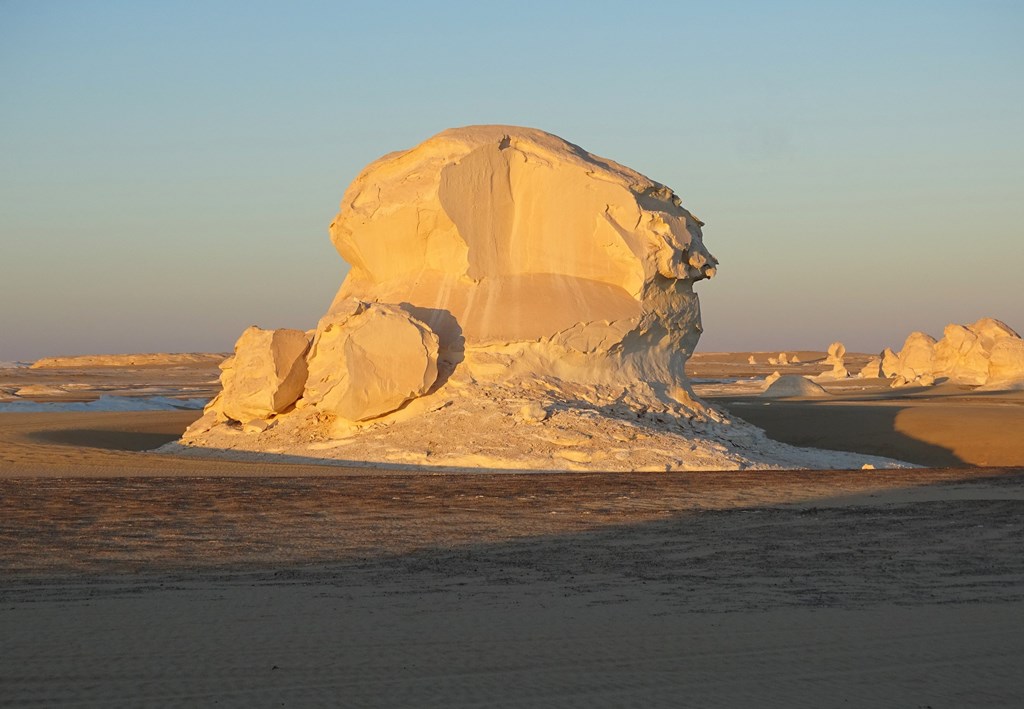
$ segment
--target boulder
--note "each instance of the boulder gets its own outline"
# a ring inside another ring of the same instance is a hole
[[[307,367],[304,357],[309,347],[309,341],[304,332],[290,329],[266,330],[253,326],[245,330],[235,344],[234,354],[220,364],[222,391],[206,408],[233,420],[244,423],[257,419],[265,419],[281,413],[294,404],[301,394],[306,381]]]
[[[882,359],[879,357],[872,357],[859,372],[858,377],[863,378],[869,378],[873,379],[882,377]]]
[[[923,377],[931,377],[934,382],[934,373],[933,359],[936,340],[926,333],[914,331],[908,336],[897,357],[891,376],[895,378],[893,386],[902,386],[915,383]]]
[[[398,306],[349,300],[339,303],[320,321],[309,355],[309,374],[302,397],[303,405],[356,422],[369,420],[394,411],[413,399],[427,393],[437,380],[439,344],[437,335],[426,325]]]
[[[1024,381],[1024,339],[1019,338],[1003,338],[994,344],[990,353],[987,386],[994,388],[1000,387],[1018,389],[1020,383]]]
[[[884,378],[890,378],[898,376],[899,370],[899,357],[892,349],[887,347],[883,351],[880,356],[881,358],[881,373]]]

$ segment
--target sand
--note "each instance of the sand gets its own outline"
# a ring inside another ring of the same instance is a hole
[[[945,390],[891,394],[846,383],[847,392],[827,402],[786,401],[763,406],[752,397],[728,395],[718,402],[763,413],[767,424],[795,433],[815,427],[831,444],[882,441],[902,458],[922,461],[943,451],[957,462],[975,456],[964,441],[1004,453],[1017,467],[948,467],[906,470],[625,474],[447,474],[175,457],[139,451],[175,438],[200,412],[0,413],[0,706],[581,706],[1006,706],[1024,705],[1019,669],[1024,659],[1024,463],[1024,436],[1014,436],[1022,407],[1006,396],[986,397]]]
[[[1018,669],[1024,658],[1024,558],[1020,555],[1024,470],[820,473],[608,475],[403,475],[265,479],[118,478],[77,480],[40,478],[2,481],[0,624],[0,686],[9,705],[127,705],[568,706],[729,706],[1018,706],[1024,697]]]

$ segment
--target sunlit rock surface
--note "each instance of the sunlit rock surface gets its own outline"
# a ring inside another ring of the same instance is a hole
[[[695,398],[684,369],[702,331],[695,283],[714,276],[717,262],[703,245],[702,224],[670,189],[634,171],[540,130],[502,126],[476,126],[446,131],[409,150],[389,154],[366,167],[346,191],[330,232],[333,243],[351,267],[328,311],[314,331],[303,389],[293,407],[268,414],[269,406],[233,414],[219,404],[186,434],[178,450],[289,455],[372,465],[463,468],[646,470],[770,467],[860,467],[863,463],[892,464],[869,456],[799,449],[769,440],[760,429],[728,418]]]
[[[1024,361],[1019,361],[1013,353],[1019,351],[1021,338],[1014,330],[1001,321],[991,318],[983,318],[970,325],[949,324],[944,329],[943,336],[939,341],[922,332],[911,333],[898,355],[892,355],[888,349],[883,355],[883,374],[894,378],[894,386],[914,385],[930,385],[940,380],[967,385],[988,385],[1000,382],[1012,382],[1024,378]]]

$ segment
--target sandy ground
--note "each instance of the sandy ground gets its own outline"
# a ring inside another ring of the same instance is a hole
[[[310,706],[914,706],[1021,706],[1024,694],[1019,668],[1024,660],[1024,470],[611,475],[401,475],[267,479],[209,478],[3,479],[0,536],[0,684],[4,706]]]
[[[1024,705],[1024,520],[1024,467],[948,467],[912,470],[625,474],[432,474],[171,457],[141,451],[174,438],[199,412],[0,413],[0,706],[555,706],[1018,707]],[[1024,437],[1014,435],[1019,406],[1008,400],[906,393],[896,402],[854,389],[843,401],[755,403],[739,395],[720,399],[735,412],[747,407],[794,436],[816,424],[830,442],[886,441],[905,459],[939,454],[973,457],[960,440],[980,436],[1019,461]],[[995,409],[968,433],[984,405]]]

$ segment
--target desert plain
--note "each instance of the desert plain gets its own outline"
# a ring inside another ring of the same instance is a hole
[[[67,410],[67,404],[109,397],[182,401],[215,394],[218,358],[166,364],[0,369],[0,389],[56,408],[0,413],[0,706],[165,706],[1020,706],[1024,701],[1024,554],[1024,392],[981,392],[955,385],[890,389],[884,379],[825,383],[829,398],[760,398],[768,353],[697,353],[687,363],[694,391],[706,401],[788,443],[889,457],[922,467],[885,470],[774,470],[650,473],[463,471],[406,466],[368,467],[265,454],[247,460],[156,453],[203,413],[173,406],[151,411]],[[782,373],[822,371],[825,352],[802,352]],[[851,371],[868,355],[847,354]]]

